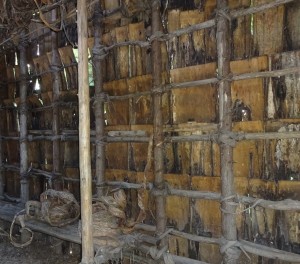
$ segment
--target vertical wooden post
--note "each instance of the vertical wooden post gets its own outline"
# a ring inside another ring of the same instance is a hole
[[[57,32],[52,31],[51,35],[52,41],[52,54],[51,61],[52,79],[53,83],[52,84],[53,89],[52,106],[53,104],[52,112],[53,116],[52,127],[52,132],[54,137],[59,135],[60,131],[59,109],[58,105],[61,84],[60,73],[58,70],[61,65],[58,49],[57,38]],[[60,150],[60,141],[58,138],[54,138],[53,143],[53,175],[61,171]],[[52,9],[52,21],[56,21],[57,17],[57,9]],[[61,189],[60,182],[55,181],[54,188],[57,189]]]
[[[92,228],[93,228],[92,221],[92,188],[91,169],[90,146],[90,100],[89,93],[88,70],[88,48],[87,13],[87,4],[86,0],[77,0],[78,20],[78,82],[79,112],[79,150],[80,172],[81,211],[82,231],[82,264],[92,264],[94,257],[93,241]]]
[[[153,121],[154,155],[154,169],[155,179],[154,183],[156,188],[160,190],[165,188],[164,182],[163,171],[164,167],[163,160],[163,129],[162,106],[162,93],[154,93],[153,98],[153,113],[154,117]],[[153,41],[152,46],[152,68],[153,84],[152,89],[159,87],[162,83],[162,63],[161,46],[159,41]],[[165,232],[166,226],[165,199],[163,196],[157,196],[155,200],[156,210],[156,233],[158,236]],[[154,34],[161,30],[160,3],[160,1],[156,0],[152,0],[152,34]]]
[[[3,152],[2,147],[2,140],[1,129],[0,131],[0,198],[3,197],[4,191],[4,182],[3,165],[3,155],[2,150]]]
[[[231,72],[230,67],[231,48],[230,43],[230,22],[226,16],[226,13],[228,9],[228,0],[217,0],[217,42],[218,64],[218,77],[220,78],[219,87],[219,115],[220,121],[219,126],[220,134],[225,136],[232,131],[232,121],[231,110],[232,106],[231,89],[231,83],[228,79]],[[226,246],[229,242],[233,242],[237,240],[236,214],[235,214],[236,206],[232,205],[235,192],[234,186],[233,163],[233,148],[226,140],[220,142],[221,160],[221,185],[222,183],[221,191],[223,199],[221,206],[222,210],[222,232]],[[237,263],[239,256],[239,250],[235,247],[228,247],[223,254],[223,264],[233,264]]]
[[[94,25],[94,37],[93,60],[93,69],[95,89],[95,95],[94,108],[96,127],[96,176],[97,194],[98,198],[103,195],[103,190],[101,187],[104,181],[105,175],[105,146],[103,141],[105,134],[104,128],[105,126],[104,105],[103,82],[103,72],[101,59],[100,55],[102,42],[102,25],[100,5],[98,4],[95,11],[94,18],[95,16]]]
[[[27,70],[26,46],[27,45],[26,40],[24,35],[27,33],[23,30],[21,34],[20,42],[19,46],[20,58],[19,64],[20,70],[20,86],[19,84],[20,90],[20,173],[21,181],[20,179],[21,187],[21,202],[26,203],[29,199],[29,186],[27,177],[28,165],[28,143],[27,138],[28,134],[27,127],[27,101],[26,103],[27,95],[27,87],[26,78],[28,73]]]

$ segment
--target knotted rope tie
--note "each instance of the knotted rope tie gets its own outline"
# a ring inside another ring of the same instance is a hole
[[[150,255],[154,260],[158,260],[162,258],[163,256],[164,262],[166,264],[173,264],[175,263],[172,257],[169,253],[168,250],[168,246],[166,245],[161,249],[159,250],[155,247],[150,247],[149,252],[148,252]]]
[[[22,136],[19,140],[19,143],[23,143],[28,141],[28,140],[27,136],[23,137]]]
[[[105,59],[105,58],[108,54],[106,47],[103,45],[97,44],[99,45],[95,45],[92,50],[93,57],[96,59],[101,60]]]
[[[168,36],[162,32],[160,31],[155,32],[154,35],[153,33],[149,39],[149,43],[151,43],[156,40],[161,41],[166,41],[168,40]]]
[[[225,9],[218,9],[216,13],[217,17],[221,17],[226,19],[230,22],[232,21],[232,17],[230,15],[228,8],[223,8]]]
[[[110,98],[109,97],[108,93],[102,92],[101,93],[96,95],[93,97],[94,101],[93,105],[94,103],[94,105],[99,102],[108,102]]]
[[[236,144],[238,140],[238,135],[237,137],[236,133],[228,131],[229,132],[220,132],[218,138],[218,143],[224,145],[230,146],[231,147],[235,147]]]
[[[29,108],[27,104],[25,103],[21,103],[19,106],[19,113],[22,114],[27,114]]]
[[[152,186],[152,188],[150,190],[150,195],[159,196],[164,196],[171,195],[171,187],[165,182],[164,182],[159,186]],[[160,238],[161,239],[164,237]]]
[[[53,135],[51,141],[56,141],[61,140],[62,136],[60,135],[55,135],[54,137]]]
[[[232,241],[228,240],[223,237],[221,237],[220,240],[220,252],[223,256],[225,253],[225,257],[227,260],[226,264],[227,263],[232,263],[229,261],[237,260],[239,259],[241,252],[242,251],[250,261],[251,259],[251,258],[243,247],[240,242],[236,240]]]
[[[96,184],[96,188],[99,189],[103,189],[107,187],[106,183],[105,182],[101,182],[101,183]]]
[[[233,241],[226,240],[223,236],[220,240],[220,251],[222,255],[225,255],[226,261],[227,259],[226,263],[230,263],[235,260],[235,261],[239,259],[241,251],[240,250],[240,244],[237,240]]]
[[[53,73],[59,72],[64,68],[60,65],[50,65],[50,71]]]
[[[256,207],[258,205],[264,200],[262,199],[258,199],[250,206],[242,210],[239,210],[234,212],[228,211],[223,208],[222,209],[222,205],[225,201],[228,206],[234,206],[243,205],[243,202],[242,204],[241,200],[238,195],[232,195],[221,199],[221,204],[220,209],[223,213],[237,215],[247,211],[251,209]]]
[[[20,173],[20,176],[21,182],[25,180],[27,177],[31,175],[32,165],[27,169],[27,171]]]
[[[229,74],[225,76],[221,76],[218,74],[217,73],[217,78],[218,80],[217,85],[219,85],[221,83],[226,81],[231,82],[233,77],[233,75],[234,74],[230,73]]]
[[[236,195],[230,195],[232,196],[225,197],[221,199],[220,204],[220,208],[221,212],[228,214],[233,214],[233,215],[237,214],[235,210],[233,211],[228,211],[223,208],[223,204],[226,203],[226,205],[231,206],[236,206],[240,204],[235,201]]]
[[[106,146],[107,144],[106,137],[101,137],[103,138],[97,139],[95,141],[95,145],[98,146]]]
[[[163,86],[154,86],[152,89],[152,94],[155,95],[161,95],[164,91]]]

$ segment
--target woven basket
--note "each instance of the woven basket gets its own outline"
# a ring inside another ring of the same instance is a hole
[[[59,227],[67,225],[75,221],[79,218],[80,214],[80,207],[75,197],[71,193],[63,191],[57,191],[52,189],[48,189],[48,190],[41,194],[40,198],[41,204],[41,215],[42,219],[48,223],[53,226]]]

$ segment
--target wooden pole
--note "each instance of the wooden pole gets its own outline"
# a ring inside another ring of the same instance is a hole
[[[228,13],[228,0],[217,0],[217,30],[216,37],[217,41],[218,67],[218,76],[220,80],[219,85],[219,129],[221,133],[230,133],[232,130],[232,121],[231,110],[232,106],[231,89],[231,84],[227,77],[231,74],[230,65],[231,52],[230,41],[230,22],[226,16]],[[237,240],[236,215],[235,217],[236,206],[231,203],[234,199],[235,191],[234,186],[233,163],[233,147],[226,143],[220,143],[220,148],[221,156],[220,160],[221,164],[221,194],[224,200],[221,202],[222,218],[222,232],[225,242],[229,243]],[[223,264],[237,264],[240,253],[240,250],[236,247],[227,247],[223,252]]]
[[[87,4],[86,0],[77,0],[78,18],[78,75],[79,119],[79,150],[80,172],[81,211],[81,217],[82,225],[81,229],[82,239],[82,264],[92,264],[94,257],[92,227],[92,188],[91,169],[90,146],[90,106],[88,74],[88,48],[87,15]]]
[[[3,157],[2,142],[2,140],[3,142],[2,137],[0,133],[0,198],[3,197],[4,191],[4,181],[3,164]]]
[[[28,142],[27,137],[28,133],[27,128],[27,100],[26,102],[27,94],[27,87],[26,78],[28,73],[27,70],[26,46],[27,45],[25,37],[24,37],[26,33],[24,28],[21,34],[21,37],[19,47],[20,59],[19,63],[20,69],[20,101],[20,173],[21,181],[20,179],[21,187],[21,192],[20,196],[22,203],[26,203],[29,199],[29,187],[27,175],[28,167]]]
[[[154,185],[158,190],[162,190],[165,188],[164,184],[163,171],[164,167],[163,160],[163,129],[162,106],[162,93],[154,93],[153,96],[153,124],[154,156],[154,174],[155,176]],[[162,61],[161,46],[160,42],[156,40],[152,45],[152,60],[153,90],[162,84]],[[164,233],[166,228],[165,198],[166,197],[161,196],[155,197],[156,213],[156,233],[158,236]],[[152,34],[158,33],[161,29],[160,4],[160,1],[156,0],[152,0]],[[161,244],[162,246],[165,242],[163,240]]]
[[[96,174],[97,196],[98,198],[103,195],[101,186],[104,181],[105,171],[105,146],[103,142],[105,135],[105,129],[104,131],[105,123],[104,109],[103,86],[103,79],[102,64],[99,52],[101,47],[102,37],[102,18],[100,12],[100,4],[96,5],[94,25],[94,38],[93,61],[93,67],[95,90],[95,95],[94,108],[96,127]]]
[[[54,137],[53,142],[53,174],[59,173],[61,169],[60,148],[60,139],[57,137],[60,133],[59,107],[57,104],[59,100],[60,89],[61,85],[60,72],[56,70],[61,66],[60,56],[59,55],[57,41],[57,32],[52,31],[51,35],[52,39],[52,47],[51,68],[53,71],[52,75],[53,87],[53,105],[52,112],[53,116],[52,127],[52,133]],[[52,21],[55,21],[57,18],[57,9],[52,9]],[[61,190],[61,184],[56,180],[53,186],[57,190]]]

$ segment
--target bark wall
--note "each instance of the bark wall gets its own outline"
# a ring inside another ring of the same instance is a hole
[[[300,5],[296,1],[259,13],[231,20],[231,49],[230,66],[232,74],[239,74],[289,68],[298,66],[299,41],[296,27]],[[126,46],[120,46],[110,49],[102,62],[103,92],[110,96],[118,96],[136,93],[141,95],[121,100],[108,100],[104,101],[105,133],[141,133],[150,137],[153,133],[153,96],[142,93],[151,91],[153,84],[151,61],[151,46],[143,47],[131,44]],[[297,166],[298,140],[261,140],[238,141],[233,150],[233,170],[235,189],[238,194],[274,200],[286,198],[299,199],[299,170]],[[278,78],[259,78],[231,82],[232,131],[250,132],[299,131],[299,77],[297,73]],[[170,186],[182,189],[221,192],[220,148],[217,141],[163,143],[163,178]],[[217,125],[220,120],[217,85],[204,85],[172,90],[162,94],[161,110],[164,137],[206,134],[217,131]],[[160,43],[162,67],[161,76],[163,84],[186,82],[216,77],[217,64],[216,29],[212,27],[174,37]],[[28,126],[30,135],[52,135],[52,108],[54,100],[51,67],[51,38],[47,30],[39,28],[35,35],[40,37],[38,42],[33,42],[28,51],[29,70],[27,100],[29,105]],[[248,210],[236,216],[238,237],[295,252],[299,251],[299,234],[297,227],[298,212],[277,212],[273,210],[257,208]],[[154,167],[150,142],[117,142],[105,144],[105,180],[145,183],[154,181]],[[166,201],[167,224],[179,230],[197,235],[221,237],[221,215],[219,202],[206,200],[196,200],[185,197],[169,196]],[[76,28],[71,19],[67,29],[68,39],[61,33],[58,51],[60,64],[67,67],[60,72],[61,84],[58,102],[63,104],[59,109],[60,128],[63,135],[78,135],[78,126],[76,44]],[[139,13],[142,3],[131,2],[126,15],[118,12],[103,21],[102,44],[106,46],[127,41],[146,41],[151,35],[151,21],[149,9]],[[19,66],[14,63],[18,54],[13,51],[0,56],[2,71],[0,97],[5,109],[1,111],[1,135],[8,137],[18,137],[19,78]],[[216,14],[216,1],[162,1],[161,14],[162,32],[169,33],[214,18]],[[170,235],[169,248],[172,253],[212,263],[220,263],[221,256],[217,245],[194,242]],[[79,198],[78,141],[61,141],[60,151],[64,187],[72,192]],[[41,140],[28,143],[28,165],[52,173],[53,165],[52,140]],[[19,165],[19,142],[11,139],[2,141],[2,162],[6,164]],[[18,196],[20,187],[19,174],[12,171],[4,171],[4,191],[11,195]],[[49,181],[42,177],[31,177],[30,182],[30,198],[37,198]],[[143,192],[147,223],[154,223],[154,198],[147,192]],[[128,215],[136,217],[138,193],[143,191],[128,190]],[[233,1],[229,2],[230,10],[251,7],[251,1]],[[102,1],[102,8],[109,11],[119,7],[119,1]],[[95,178],[96,158],[96,144],[91,144],[92,173]],[[92,55],[94,29],[89,25],[89,51]],[[264,263],[264,259],[251,255],[253,263]],[[95,117],[91,110],[91,130],[95,129]],[[252,4],[256,5],[268,2],[255,0]],[[92,85],[89,90],[92,97],[95,93]],[[67,5],[67,11],[72,9],[72,5]],[[242,204],[240,210],[246,209]]]

